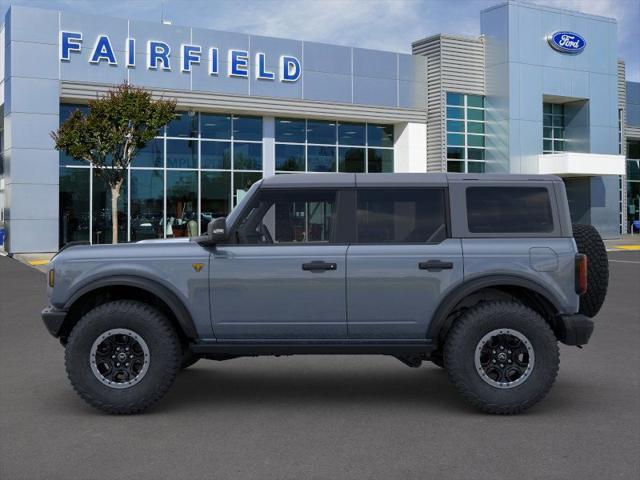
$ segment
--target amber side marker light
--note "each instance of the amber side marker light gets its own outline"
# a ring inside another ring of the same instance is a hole
[[[588,259],[586,255],[582,254],[577,254],[575,258],[575,290],[578,295],[584,295],[587,291],[587,275]]]
[[[55,273],[54,269],[50,269],[48,273],[48,283],[49,287],[53,288],[54,287],[55,277]]]

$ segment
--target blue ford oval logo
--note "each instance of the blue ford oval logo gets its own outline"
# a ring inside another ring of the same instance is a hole
[[[574,54],[578,54],[582,52],[586,46],[586,42],[583,37],[573,32],[565,31],[557,31],[547,37],[548,42],[552,48],[563,53]]]

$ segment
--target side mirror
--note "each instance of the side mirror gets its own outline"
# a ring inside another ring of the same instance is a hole
[[[226,220],[224,217],[218,217],[209,222],[207,229],[207,234],[209,242],[212,244],[224,243],[227,239]]]

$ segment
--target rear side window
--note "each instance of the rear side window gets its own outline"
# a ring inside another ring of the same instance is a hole
[[[446,223],[444,189],[426,189],[363,189],[357,191],[357,243],[437,243],[446,238]]]
[[[554,231],[553,219],[548,189],[541,187],[469,187],[466,191],[466,200],[468,220],[468,228],[471,233],[545,233]]]

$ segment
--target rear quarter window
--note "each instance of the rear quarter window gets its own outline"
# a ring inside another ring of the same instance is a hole
[[[547,188],[541,187],[468,187],[466,191],[467,218],[469,233],[548,233],[554,230],[553,217],[549,195]]]

